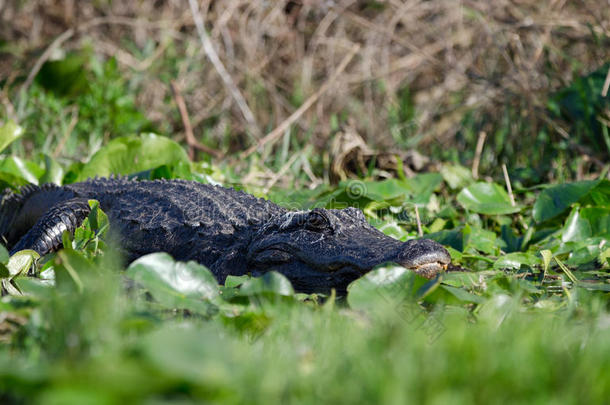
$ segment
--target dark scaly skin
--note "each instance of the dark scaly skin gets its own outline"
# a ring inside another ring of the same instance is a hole
[[[450,263],[450,255],[440,244],[428,239],[421,239],[401,242],[385,235],[367,223],[361,211],[353,208],[338,210],[315,209],[310,211],[289,211],[273,203],[236,190],[181,180],[135,181],[124,178],[90,180],[60,187],[55,185],[25,186],[19,193],[5,192],[0,207],[0,235],[11,254],[23,249],[34,249],[42,256],[60,248],[62,231],[73,232],[82,222],[89,212],[87,200],[98,200],[102,209],[108,216],[112,231],[129,261],[149,253],[163,251],[182,261],[193,260],[207,266],[221,283],[230,275],[254,274],[259,275],[271,270],[279,271],[289,279],[297,290],[307,292],[326,292],[333,288],[342,294],[349,283],[383,262],[395,262],[432,278]]]

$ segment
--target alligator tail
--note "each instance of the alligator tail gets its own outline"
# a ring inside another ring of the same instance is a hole
[[[15,237],[20,237],[21,235],[15,234],[15,227],[21,227],[20,221],[25,217],[33,217],[37,216],[39,209],[33,210],[28,206],[28,213],[23,212],[24,207],[33,196],[37,196],[41,197],[40,193],[50,193],[45,198],[50,204],[54,203],[59,198],[58,192],[61,193],[61,188],[54,184],[44,184],[40,186],[32,184],[29,184],[21,187],[18,191],[14,191],[8,188],[3,191],[0,197],[0,243],[9,248],[16,242]]]

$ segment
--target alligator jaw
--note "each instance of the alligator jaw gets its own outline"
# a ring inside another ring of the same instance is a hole
[[[451,257],[448,251],[440,244],[430,239],[415,239],[405,242],[401,247],[399,253],[397,253],[394,261],[398,264],[404,267],[412,270],[419,275],[430,279],[446,269],[451,262]]]
[[[440,273],[446,270],[448,266],[448,264],[436,261],[432,262],[423,264],[416,266],[410,267],[406,267],[412,270],[417,274],[426,278],[431,279]]]

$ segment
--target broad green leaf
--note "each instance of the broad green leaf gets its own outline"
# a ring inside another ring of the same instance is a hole
[[[598,258],[601,253],[600,245],[601,239],[599,238],[588,238],[575,243],[570,243],[571,247],[569,256],[565,263],[570,266],[578,266],[588,264],[595,265]]]
[[[473,179],[471,171],[465,167],[460,165],[452,165],[446,164],[441,167],[440,172],[444,180],[449,186],[452,189],[464,188],[473,182]]]
[[[427,291],[426,285],[432,286],[429,280],[417,275],[412,271],[400,266],[383,266],[373,270],[350,284],[347,289],[348,294],[347,299],[350,306],[354,309],[373,309],[379,305],[383,308],[389,306],[395,306],[406,299],[410,301],[415,301],[418,293],[424,296]],[[436,288],[437,284],[432,287]]]
[[[497,259],[493,266],[494,269],[514,269],[518,270],[522,265],[526,265],[531,267],[541,264],[541,260],[536,256],[534,254],[521,252],[515,252],[504,255]]]
[[[4,190],[5,188],[9,188],[16,189],[22,186],[29,184],[30,182],[23,178],[6,172],[0,172],[0,190]]]
[[[8,121],[2,126],[0,126],[0,153],[9,145],[23,134],[23,129],[18,125],[12,121]]]
[[[457,229],[447,230],[443,230],[435,233],[427,234],[426,237],[434,240],[442,244],[442,245],[449,246],[457,251],[462,252],[465,246],[463,229]]]
[[[605,206],[610,206],[610,180],[606,179],[602,179],[590,192],[583,201],[583,203],[587,203],[592,205]]]
[[[347,289],[348,294],[347,300],[351,308],[356,309],[366,309],[376,305],[378,303],[399,301],[405,297],[404,290],[410,288],[415,274],[403,267],[397,266],[388,266],[375,269],[350,284]]]
[[[514,232],[512,227],[509,225],[501,225],[501,237],[504,242],[506,246],[503,250],[508,253],[520,251],[522,247],[522,245],[524,238],[523,236],[517,237]]]
[[[255,277],[244,281],[239,290],[240,295],[255,295],[268,293],[277,295],[288,296],[294,295],[294,290],[289,280],[283,275],[274,271],[270,271],[259,277]]]
[[[471,211],[482,214],[491,215],[498,215],[515,213],[521,210],[520,205],[512,206],[509,196],[503,187],[495,183],[478,182],[462,190],[457,197],[458,202],[465,208]]]
[[[597,237],[610,238],[610,208],[602,207],[588,207],[582,208],[576,205],[570,213],[561,232],[562,236],[561,240],[564,242],[577,242],[592,237]]]
[[[142,257],[131,263],[126,272],[127,276],[131,278],[150,292],[155,299],[167,308],[184,308],[206,313],[210,310],[210,304],[206,302],[218,298],[219,290],[216,279],[208,269],[201,265],[192,261],[186,262],[176,262],[168,253],[153,253]]]
[[[429,201],[432,194],[439,186],[442,182],[442,176],[437,173],[425,173],[423,174],[419,174],[411,178],[408,178],[404,181],[411,190],[412,196],[413,203],[425,204]]]
[[[88,219],[90,225],[92,230],[98,232],[103,232],[109,225],[109,221],[107,216],[101,209],[98,200],[89,200],[88,203],[91,209]]]
[[[39,166],[32,162],[26,161],[16,156],[10,156],[0,161],[0,171],[24,179],[28,182],[34,184],[38,184],[39,182],[38,178],[43,174],[43,170]]]
[[[224,287],[231,288],[237,287],[242,284],[246,281],[250,279],[251,277],[247,275],[238,276],[234,276],[230,275],[225,279],[224,286]]]
[[[491,231],[474,226],[466,225],[463,230],[464,251],[474,252],[477,251],[489,254],[494,254],[498,253],[500,248],[497,243],[498,239],[495,233]]]
[[[389,179],[381,181],[370,181],[352,180],[340,182],[337,191],[330,194],[327,198],[334,201],[360,202],[370,201],[385,202],[392,200],[407,201],[420,204],[426,204],[434,191],[442,182],[442,176],[436,173],[425,173],[405,180],[395,179]]]
[[[547,188],[540,193],[535,202],[532,213],[533,217],[536,222],[542,222],[555,217],[561,214],[569,208],[573,203],[577,202],[586,195],[599,184],[599,181],[581,181],[577,182],[561,184],[552,186]]]
[[[126,174],[143,171],[163,165],[168,165],[180,162],[189,163],[187,154],[178,143],[166,137],[153,134],[144,134],[137,136],[130,136],[115,138],[93,155],[89,162],[85,164],[78,176],[78,180],[83,180],[96,176],[108,176],[112,174]]]
[[[26,274],[34,262],[36,260],[40,257],[38,253],[32,250],[23,250],[16,253],[11,256],[6,267],[7,267],[10,273],[11,279],[23,274]]]

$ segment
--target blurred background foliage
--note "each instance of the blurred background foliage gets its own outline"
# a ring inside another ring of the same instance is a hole
[[[325,178],[331,147],[339,132],[353,132],[376,151],[416,150],[428,157],[470,166],[477,152],[475,147],[481,132],[486,133],[479,171],[489,176],[500,176],[499,163],[506,163],[512,177],[527,182],[589,178],[602,171],[610,146],[607,130],[607,97],[602,96],[608,65],[608,9],[595,1],[512,2],[452,1],[417,2],[383,1],[282,1],[278,2],[200,1],[200,9],[208,35],[227,71],[253,115],[254,126],[250,125],[200,44],[189,7],[182,1],[146,2],[86,2],[45,0],[4,2],[0,6],[2,115],[24,126],[26,133],[12,148],[20,154],[41,151],[63,159],[85,160],[110,138],[140,131],[155,131],[182,140],[184,127],[169,85],[173,80],[184,98],[196,139],[228,156],[237,155],[280,124],[326,82],[329,86],[286,132],[283,144],[270,142],[261,149],[262,165],[277,170],[288,162],[288,154],[307,148],[313,181]],[[359,48],[343,72],[333,77],[339,63],[357,44]]]
[[[0,187],[14,189],[27,183],[70,183],[98,175],[123,174],[140,179],[181,178],[236,187],[293,208],[358,206],[382,232],[404,241],[419,236],[417,214],[424,234],[445,244],[453,257],[452,272],[427,281],[400,267],[385,266],[350,285],[347,297],[298,294],[284,277],[274,272],[260,278],[230,277],[222,287],[202,265],[177,263],[165,254],[154,254],[125,267],[103,240],[108,221],[98,207],[60,252],[39,261],[37,278],[26,274],[36,255],[24,251],[11,257],[0,246],[0,403],[247,402],[491,403],[604,403],[610,395],[609,278],[610,201],[608,112],[610,7],[597,1],[343,1],[321,0],[262,2],[198,0],[206,32],[227,73],[223,78],[200,41],[188,1],[0,1]],[[513,189],[507,190],[503,164]]]

